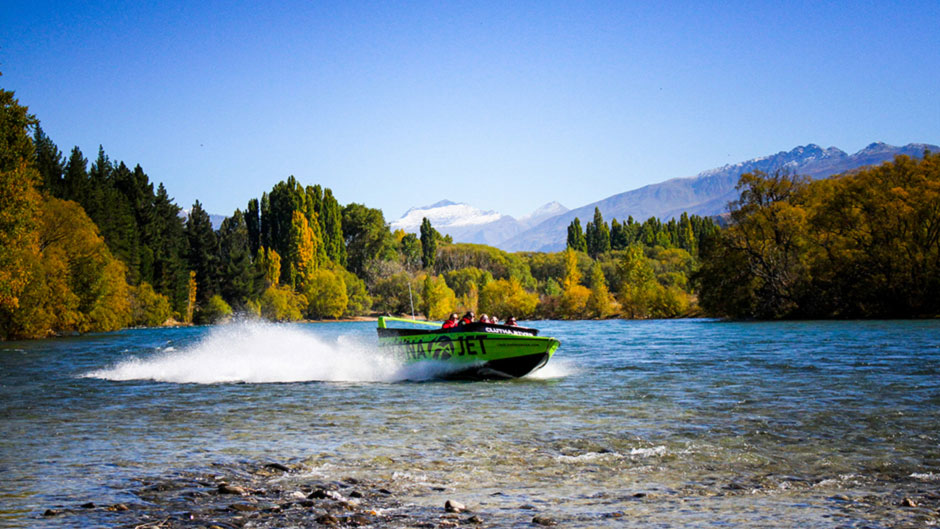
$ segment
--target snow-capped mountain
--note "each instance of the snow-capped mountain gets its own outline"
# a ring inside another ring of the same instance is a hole
[[[435,229],[441,233],[452,237],[455,242],[463,242],[484,244],[496,246],[507,239],[550,217],[568,210],[563,205],[553,202],[545,205],[520,220],[516,220],[511,216],[492,211],[485,211],[464,203],[456,203],[446,199],[431,205],[409,209],[401,218],[390,223],[390,227],[393,231],[399,229],[412,233],[419,233],[423,218],[427,218]]]
[[[458,228],[490,224],[508,216],[492,211],[484,211],[464,203],[457,203],[447,200],[443,200],[428,206],[411,208],[399,219],[389,224],[392,230],[402,229],[407,232],[415,233],[419,231],[423,218],[428,218],[434,228],[443,233],[442,228]]]

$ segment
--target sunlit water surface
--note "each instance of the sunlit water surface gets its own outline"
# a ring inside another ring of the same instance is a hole
[[[535,375],[515,381],[449,382],[438,379],[445,365],[401,365],[376,350],[374,323],[272,325],[250,321],[217,327],[142,330],[0,345],[0,526],[49,526],[71,522],[41,517],[50,506],[140,501],[129,492],[139,478],[236,461],[304,462],[319,477],[373,477],[394,483],[410,503],[431,506],[456,498],[498,524],[528,526],[534,511],[549,513],[569,526],[592,527],[766,526],[775,527],[889,526],[898,521],[887,506],[906,494],[937,494],[940,481],[940,321],[745,323],[681,321],[535,322],[542,334],[560,338],[562,345],[549,365]]]

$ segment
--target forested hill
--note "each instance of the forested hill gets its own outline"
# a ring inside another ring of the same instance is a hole
[[[454,243],[422,218],[419,234],[391,231],[381,211],[356,202],[341,203],[328,187],[301,184],[291,175],[223,220],[217,230],[197,199],[184,218],[165,186],[154,183],[140,165],[111,160],[101,147],[91,163],[76,146],[65,156],[10,91],[0,90],[0,339],[36,338],[65,333],[114,330],[129,326],[220,322],[237,311],[276,321],[419,312],[432,320],[463,310],[521,319],[662,318],[706,314],[748,318],[937,316],[940,297],[940,154],[917,160],[903,156],[873,169],[813,182],[785,174],[746,173],[738,183],[739,198],[729,228],[721,229],[708,218],[684,213],[671,220],[605,220],[598,207],[583,228],[578,218],[560,230],[569,242],[563,252],[509,252],[485,245]]]
[[[606,217],[625,220],[629,217],[639,220],[654,217],[667,220],[685,213],[712,216],[726,213],[728,203],[738,197],[735,186],[742,174],[760,171],[771,173],[782,169],[817,179],[892,160],[897,154],[920,158],[926,150],[938,153],[940,146],[924,144],[910,144],[900,147],[879,143],[873,143],[860,151],[850,155],[839,149],[832,147],[825,149],[813,144],[755,159],[705,171],[692,178],[678,178],[618,194],[566,212],[517,235],[498,245],[509,251],[557,251],[565,246],[565,227],[576,217],[584,221],[589,220],[597,207]]]

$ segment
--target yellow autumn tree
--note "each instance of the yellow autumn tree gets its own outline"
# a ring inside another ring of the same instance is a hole
[[[13,92],[0,89],[0,312],[15,309],[19,306],[19,297],[25,287],[32,269],[30,264],[38,254],[36,226],[40,202],[40,198],[35,186],[40,177],[32,162],[34,149],[29,136],[29,128],[37,123],[35,117],[28,113],[28,108],[20,105]],[[0,339],[4,331],[0,329]]]
[[[300,211],[295,210],[292,214],[291,228],[288,248],[289,250],[288,258],[290,269],[290,280],[293,287],[301,292],[305,287],[306,283],[314,277],[314,272],[319,269],[318,258],[322,241],[311,228],[306,216]]]
[[[124,264],[112,256],[94,224],[77,203],[48,197],[41,204],[36,240],[40,251],[34,258],[23,261],[29,272],[29,279],[22,290],[19,306],[8,316],[6,332],[8,337],[35,338],[61,332],[111,331],[125,327],[132,322],[129,288],[125,281],[126,269]]]
[[[568,247],[564,252],[565,268],[565,277],[563,283],[563,289],[561,301],[561,315],[566,319],[582,319],[586,317],[587,313],[587,301],[591,294],[589,289],[581,285],[581,274],[577,264],[578,260],[576,251]]]
[[[510,278],[497,280],[487,283],[480,292],[479,304],[481,313],[486,313],[504,319],[509,316],[515,316],[520,319],[528,318],[533,314],[538,303],[538,294],[527,292],[517,278]]]
[[[440,320],[446,319],[449,314],[455,310],[456,298],[454,291],[448,286],[443,276],[436,276],[428,275],[424,278],[423,287],[421,309],[427,319]]]
[[[599,263],[595,262],[592,268],[590,294],[586,303],[586,309],[592,317],[604,319],[611,314],[612,308],[611,298],[603,272]]]

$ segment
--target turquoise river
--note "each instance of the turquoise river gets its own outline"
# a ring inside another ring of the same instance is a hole
[[[131,492],[141,479],[245,461],[301,464],[318,479],[369,478],[392,484],[404,503],[418,509],[439,509],[449,498],[466,504],[490,527],[533,527],[533,512],[550,516],[561,527],[927,527],[940,522],[940,321],[904,321],[737,323],[703,320],[648,321],[528,322],[563,344],[547,367],[523,380],[458,382],[440,380],[441,365],[401,365],[376,349],[375,322],[279,325],[248,321],[213,327],[135,330],[37,341],[0,343],[0,527],[110,527],[107,512],[50,517],[42,515],[49,508],[69,508],[86,503],[142,502]]]

